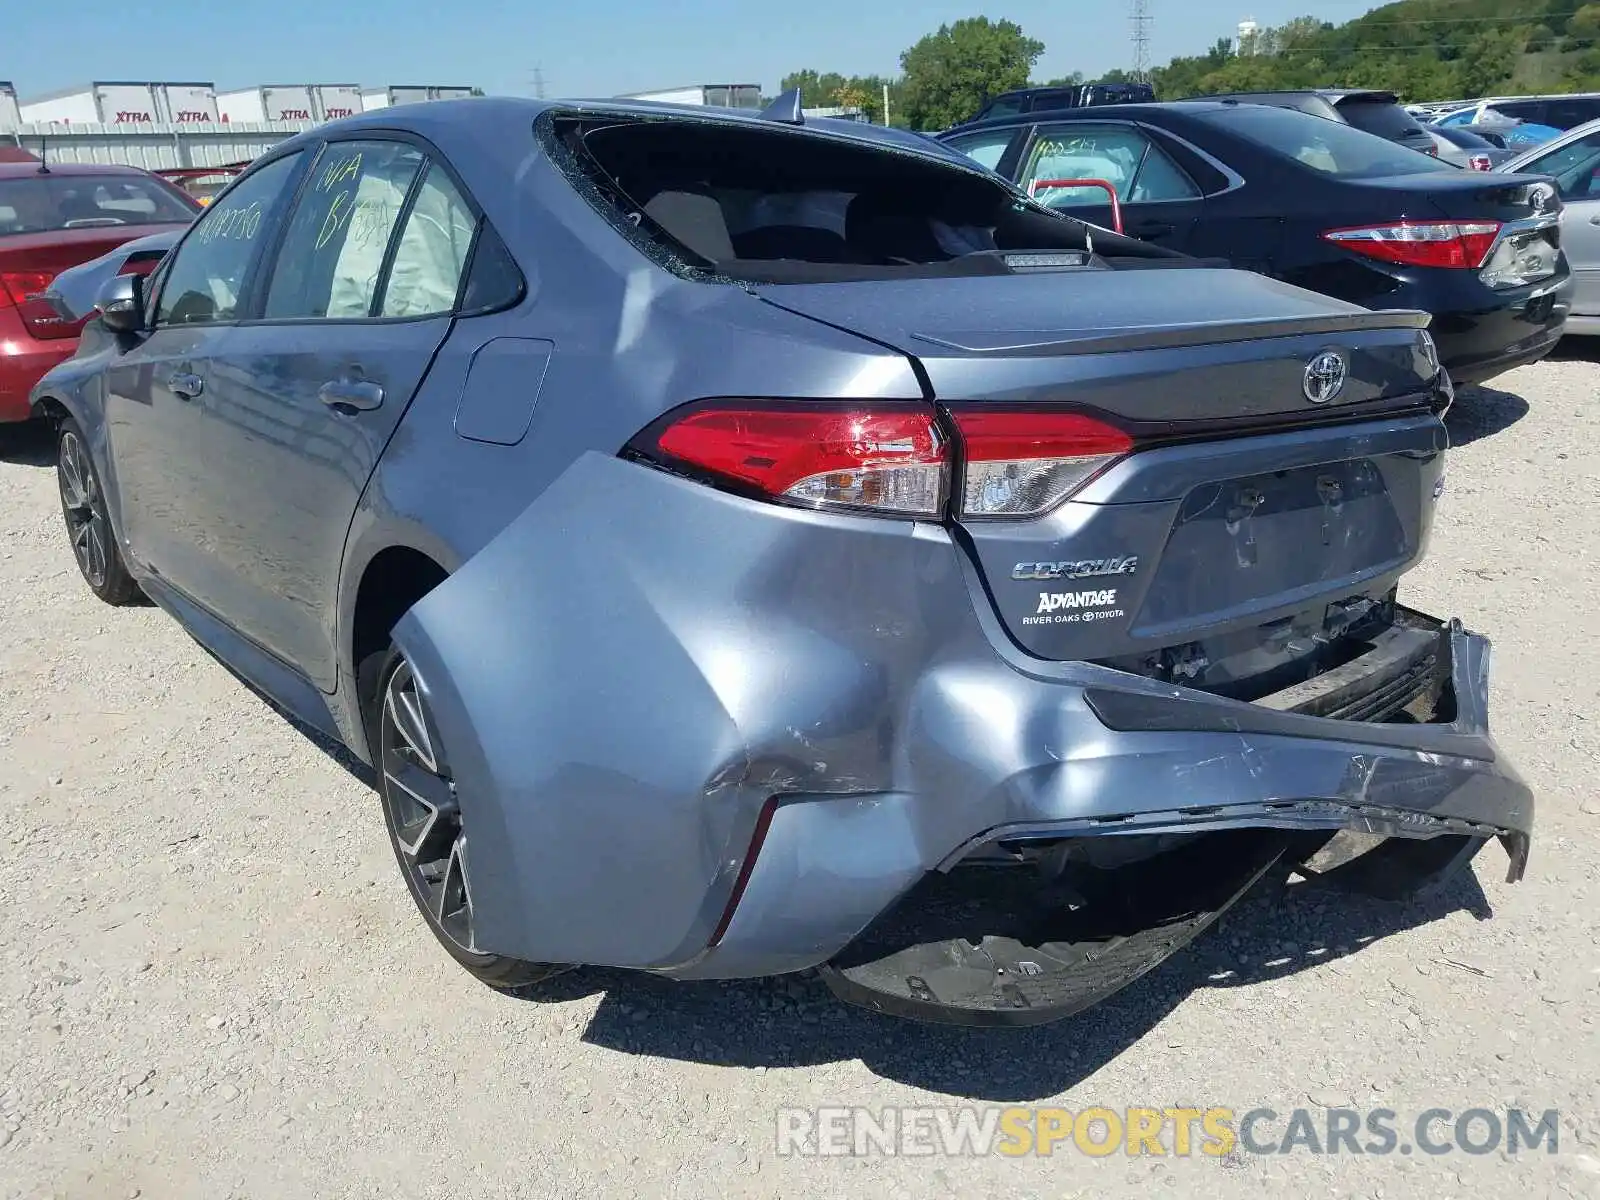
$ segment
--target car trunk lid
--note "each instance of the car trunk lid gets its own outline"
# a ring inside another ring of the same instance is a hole
[[[0,236],[0,305],[17,308],[29,333],[43,341],[77,337],[85,321],[68,321],[42,296],[52,281],[64,270],[96,259],[128,241],[172,228],[169,224],[100,226]]]
[[[1446,437],[1436,410],[1441,395],[1424,313],[1374,313],[1238,271],[1138,271],[943,280],[939,287],[822,285],[762,289],[768,301],[898,348],[914,358],[958,440],[976,413],[1078,414],[1127,434],[1133,445],[1064,500],[1035,515],[986,515],[965,511],[973,493],[957,480],[953,525],[1002,624],[1021,649],[1046,659],[1094,661],[1244,696],[1273,689],[1341,661],[1346,638],[1391,615],[1393,582],[1422,554]]]

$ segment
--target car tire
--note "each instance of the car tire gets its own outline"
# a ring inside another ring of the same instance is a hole
[[[454,960],[479,981],[501,991],[535,984],[570,969],[565,965],[539,963],[477,951],[471,908],[466,831],[446,756],[411,667],[398,647],[368,656],[358,669],[364,720],[386,827],[402,876],[429,929]]]
[[[141,597],[140,588],[127,569],[111,524],[105,494],[81,427],[70,417],[62,419],[57,431],[57,472],[64,522],[80,573],[92,592],[104,602],[117,607],[135,604]]]

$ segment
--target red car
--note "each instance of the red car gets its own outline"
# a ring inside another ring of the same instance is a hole
[[[0,423],[29,418],[29,392],[46,371],[74,353],[83,322],[66,322],[38,296],[61,270],[98,257],[133,238],[191,222],[201,206],[181,189],[145,171],[127,166],[0,161]]]

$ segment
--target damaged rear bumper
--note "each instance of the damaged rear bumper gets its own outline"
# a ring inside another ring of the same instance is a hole
[[[1532,825],[1532,798],[1487,731],[1489,643],[1458,625],[1432,623],[1432,659],[1411,639],[1368,672],[1402,708],[1384,722],[1337,719],[1364,692],[1331,683],[1257,703],[1226,700],[1097,666],[1033,660],[1009,644],[961,553],[941,528],[781,510],[708,490],[632,464],[588,455],[496,540],[403,619],[394,635],[417,671],[450,757],[467,826],[476,923],[483,948],[525,959],[642,968],[681,978],[751,977],[823,966],[836,983],[872,927],[925,880],[953,876],[997,847],[1145,835],[1250,833],[1228,885],[1179,909],[1094,988],[1024,1000],[1028,1021],[1064,1015],[1147,970],[1206,925],[1282,854],[1293,831],[1358,830],[1399,840],[1500,838],[1521,875]],[[985,998],[953,1007],[891,971],[872,985],[899,990],[902,1010],[981,1018]],[[987,1010],[1019,1009],[1014,994],[996,988]]]

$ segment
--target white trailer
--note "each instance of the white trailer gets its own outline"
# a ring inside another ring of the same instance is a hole
[[[8,82],[0,81],[0,128],[13,127],[21,123],[20,115],[14,86]]]
[[[280,84],[228,91],[217,95],[217,105],[223,122],[271,122],[275,121],[316,122],[350,116],[363,111],[360,88],[356,85],[314,84],[284,85]]]
[[[217,93],[217,105],[221,120],[225,122],[257,122],[293,121],[308,122],[314,120],[314,106],[311,88],[305,85],[264,85],[256,87]]]
[[[364,111],[360,86],[353,84],[322,84],[311,86],[313,107],[317,119],[327,121],[352,116]]]
[[[440,100],[466,98],[474,94],[472,87],[451,87],[432,85],[392,85],[387,87],[362,91],[360,95],[363,109],[370,110],[402,104]]]
[[[616,98],[680,105],[744,108],[760,108],[761,88],[759,84],[701,84],[682,87],[627,94]]]
[[[206,83],[99,81],[86,86],[52,93],[21,102],[19,108],[22,122],[48,124],[96,124],[117,125],[210,123],[219,120],[214,85]]]

